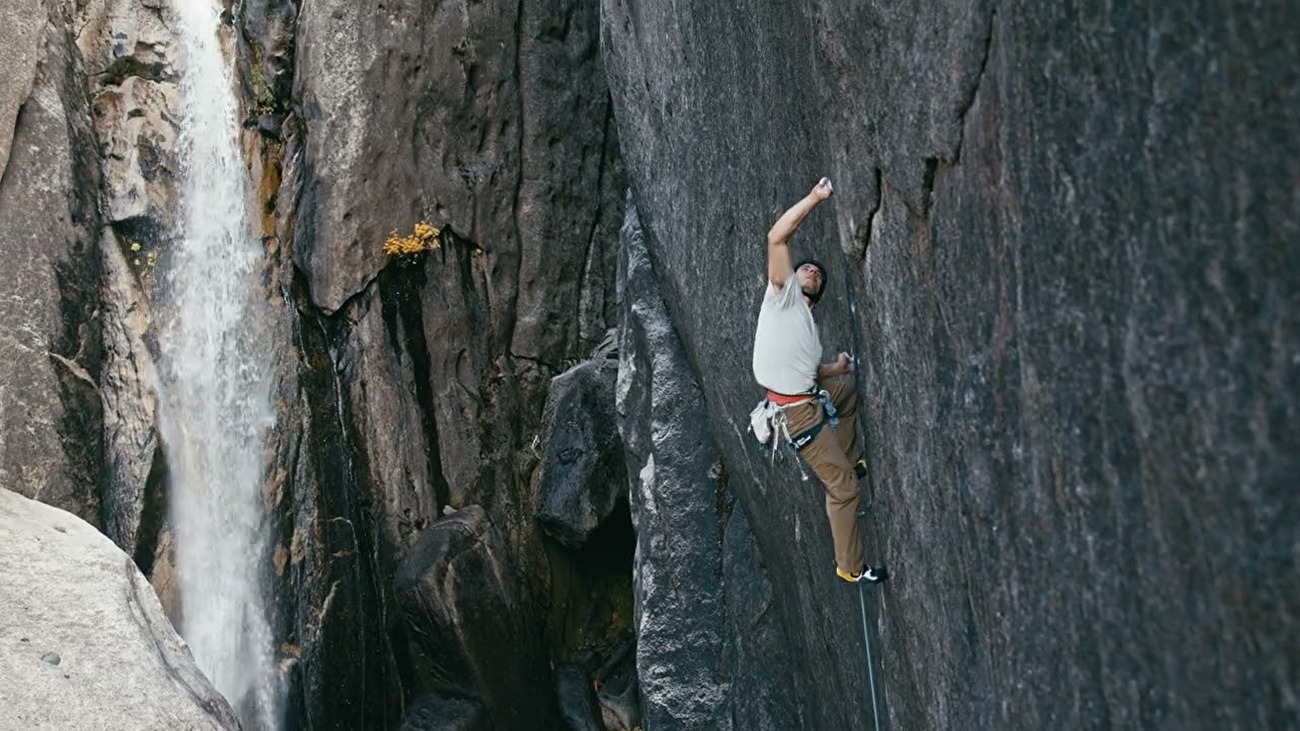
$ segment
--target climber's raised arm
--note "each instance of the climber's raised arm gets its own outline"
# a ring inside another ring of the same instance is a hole
[[[806,196],[786,211],[774,224],[768,234],[768,270],[769,280],[776,289],[782,289],[793,270],[793,263],[789,248],[789,242],[796,229],[815,207],[832,195],[833,191],[830,179],[823,177]]]

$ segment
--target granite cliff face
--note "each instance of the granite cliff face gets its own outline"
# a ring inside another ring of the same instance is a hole
[[[791,466],[770,470],[745,442],[745,414],[757,396],[748,376],[749,342],[763,279],[764,234],[777,215],[828,174],[838,194],[803,227],[794,246],[831,262],[831,295],[818,307],[824,342],[859,356],[872,509],[864,521],[870,555],[889,560],[896,577],[871,600],[885,713],[897,728],[1248,727],[1295,723],[1297,677],[1287,649],[1297,646],[1294,524],[1300,448],[1292,428],[1300,396],[1300,251],[1296,251],[1298,142],[1284,122],[1300,112],[1295,12],[1255,3],[1124,10],[988,3],[942,6],[924,14],[901,6],[810,3],[794,11],[759,2],[673,6],[605,0],[602,45],[633,196],[660,288],[708,413],[730,496],[749,519],[763,573],[773,585],[778,650],[740,672],[798,689],[786,710],[808,728],[862,727],[871,721],[854,599],[829,574],[829,536],[811,493]],[[713,490],[700,489],[695,500],[713,506]]]
[[[576,558],[547,548],[534,517],[534,474],[548,381],[603,339],[614,318],[614,260],[622,175],[597,46],[598,7],[593,3],[425,3],[391,4],[249,2],[238,17],[245,81],[260,101],[255,147],[267,213],[266,238],[275,258],[274,286],[285,310],[284,341],[295,345],[281,367],[281,427],[276,430],[277,504],[282,519],[282,626],[297,662],[290,723],[320,727],[394,726],[418,705],[419,718],[445,717],[473,696],[501,729],[559,723],[547,661],[564,661],[576,648],[548,628],[552,568]],[[438,250],[407,259],[388,259],[381,250],[386,236],[424,221],[442,229]],[[465,561],[495,570],[493,588],[434,581]],[[466,528],[460,516],[472,506],[476,519]],[[514,656],[509,669],[488,659]]]
[[[97,444],[103,416],[94,378],[104,358],[99,342],[100,214],[97,203],[100,166],[91,122],[87,84],[72,30],[63,22],[56,3],[25,1],[6,5],[0,18],[7,47],[14,49],[11,69],[0,89],[0,201],[0,248],[7,262],[0,269],[0,315],[7,325],[0,337],[0,434],[0,484],[99,524],[102,459]]]

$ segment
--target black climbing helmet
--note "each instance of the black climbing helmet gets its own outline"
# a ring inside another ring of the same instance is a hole
[[[794,269],[796,274],[801,267],[808,264],[815,266],[821,272],[821,285],[816,293],[807,295],[814,304],[818,302],[825,289],[827,280],[827,272],[824,266],[817,260],[810,258],[806,258],[795,264]]]

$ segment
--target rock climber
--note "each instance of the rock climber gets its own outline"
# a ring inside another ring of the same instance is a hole
[[[773,432],[770,438],[787,441],[824,484],[826,509],[833,539],[837,576],[845,581],[878,583],[888,578],[885,566],[869,567],[865,564],[858,527],[859,478],[866,474],[866,462],[860,458],[856,435],[856,389],[852,379],[853,364],[848,354],[841,352],[833,362],[821,362],[822,346],[812,311],[825,291],[827,273],[822,264],[810,258],[793,265],[789,240],[805,218],[834,192],[829,178],[822,178],[811,191],[778,219],[768,233],[768,278],[757,323],[753,356],[753,372],[758,384],[766,390],[767,412]],[[838,418],[838,426],[831,426],[831,417]]]

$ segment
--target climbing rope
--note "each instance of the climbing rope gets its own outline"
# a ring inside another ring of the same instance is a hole
[[[880,731],[880,727],[876,692],[874,680],[874,669],[867,617],[865,595],[865,583],[861,581],[858,585],[862,620],[864,641],[866,652],[868,675],[871,697],[873,718],[875,731]]]
[[[874,726],[875,731],[880,731],[880,724],[877,697],[874,679],[874,668],[867,615],[865,593],[866,587],[864,583],[858,583],[864,643],[865,647]],[[856,386],[861,376],[860,365],[862,361],[861,354],[862,349],[859,334],[859,330],[856,324],[851,329],[853,336],[853,375]],[[856,301],[851,277],[844,277],[845,296],[850,308],[850,318],[856,321],[857,315]],[[865,420],[858,421],[860,447],[865,454],[866,447],[866,437]],[[857,516],[865,519],[866,511],[861,509]]]

